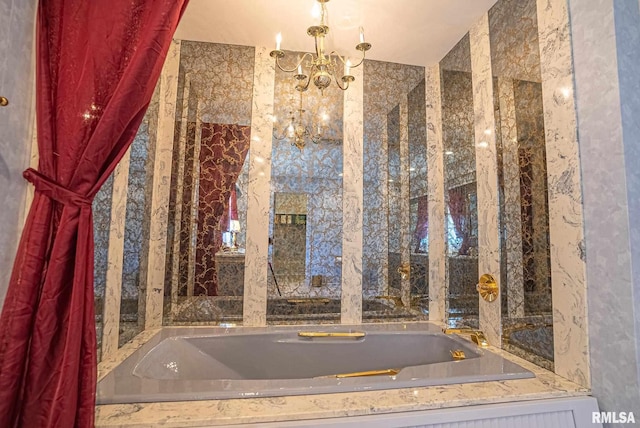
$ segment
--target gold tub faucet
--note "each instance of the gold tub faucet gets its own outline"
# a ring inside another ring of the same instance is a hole
[[[485,348],[489,346],[489,343],[486,337],[482,331],[474,329],[462,328],[443,328],[443,333],[448,334],[456,334],[460,335],[469,334],[472,341],[480,347]]]

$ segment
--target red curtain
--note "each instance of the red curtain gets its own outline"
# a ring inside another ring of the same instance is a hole
[[[0,321],[0,427],[91,427],[94,423],[96,368],[96,342],[93,289],[93,246],[91,201],[131,143],[148,106],[174,32],[188,0],[42,0],[38,6],[37,29],[37,117],[39,160],[38,171],[29,168],[23,175],[35,186],[36,191],[19,246]]]
[[[195,280],[197,289],[193,293],[213,296],[217,295],[217,275],[215,263],[215,255],[220,249],[222,245],[222,232],[228,230],[230,208],[229,203],[231,194],[243,166],[249,148],[250,138],[250,127],[236,124],[219,124],[203,123],[201,133],[200,166],[198,209],[198,230],[196,250],[196,275]]]

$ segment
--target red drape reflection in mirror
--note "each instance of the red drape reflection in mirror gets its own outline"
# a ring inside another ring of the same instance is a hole
[[[91,201],[131,143],[147,108],[175,30],[188,0],[46,0],[39,3],[37,23],[37,114],[39,161],[38,170],[25,170],[25,178],[35,185],[36,191],[18,249],[0,321],[0,427],[91,427],[94,423],[96,368],[96,340],[93,291],[93,246]]]
[[[228,230],[229,224],[229,208],[230,197],[240,174],[249,148],[250,140],[250,127],[245,125],[203,123],[201,132],[199,192],[198,197],[198,226],[196,250],[195,283],[194,294],[217,296],[218,281],[215,260],[215,255],[220,249],[222,245],[222,232]]]

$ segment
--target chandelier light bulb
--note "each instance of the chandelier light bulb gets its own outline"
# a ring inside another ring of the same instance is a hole
[[[276,50],[278,50],[279,51],[281,47],[282,37],[281,33],[277,33],[276,38]]]

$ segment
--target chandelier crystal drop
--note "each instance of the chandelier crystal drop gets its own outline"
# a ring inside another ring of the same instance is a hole
[[[355,48],[363,54],[358,64],[353,64],[347,59],[334,51],[327,54],[325,48],[325,37],[329,32],[329,28],[326,24],[326,3],[330,0],[316,0],[320,7],[320,24],[307,28],[307,34],[315,39],[315,55],[311,53],[305,53],[293,68],[289,69],[285,68],[280,64],[280,60],[285,57],[285,53],[281,48],[282,37],[279,32],[276,38],[276,49],[270,52],[270,56],[274,58],[279,69],[287,73],[295,73],[294,77],[298,82],[295,88],[302,92],[306,90],[312,82],[324,95],[324,89],[330,86],[333,80],[341,90],[346,90],[355,79],[350,73],[351,68],[359,67],[364,61],[366,52],[371,48],[371,44],[364,41],[364,30],[360,26],[360,41]],[[339,72],[344,72],[339,79],[338,76]]]

